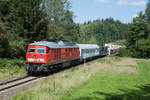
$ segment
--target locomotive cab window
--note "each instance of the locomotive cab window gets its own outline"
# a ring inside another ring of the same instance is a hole
[[[42,47],[38,47],[37,49],[37,53],[45,53],[45,48]]]
[[[30,47],[29,50],[30,53],[35,52],[35,48],[34,47]]]

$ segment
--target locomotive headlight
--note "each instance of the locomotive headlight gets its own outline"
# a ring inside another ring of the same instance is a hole
[[[44,63],[44,59],[38,59],[38,61],[43,61]]]
[[[28,61],[34,61],[34,59],[32,58],[28,58]]]
[[[37,61],[44,62],[44,59],[38,59],[28,58],[28,61]]]

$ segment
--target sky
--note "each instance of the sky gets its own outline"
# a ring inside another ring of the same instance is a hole
[[[71,9],[74,13],[75,17],[74,16],[74,21],[77,23],[83,23],[88,21],[92,21],[98,19],[105,19],[111,17],[112,17],[116,20],[119,20],[124,23],[128,23],[132,21],[133,17],[136,17],[139,12],[142,11],[144,12],[146,8],[146,3],[149,1],[147,0],[69,0],[71,3]]]

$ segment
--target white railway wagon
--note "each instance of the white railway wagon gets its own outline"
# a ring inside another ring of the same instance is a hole
[[[80,54],[80,58],[81,60],[86,59],[93,57],[99,56],[99,46],[95,44],[76,44],[79,46]]]

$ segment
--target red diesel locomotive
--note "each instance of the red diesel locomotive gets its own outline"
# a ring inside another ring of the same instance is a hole
[[[52,68],[57,67],[62,67],[62,65],[66,65],[76,61],[79,60],[80,56],[79,47],[74,43],[70,41],[58,40],[54,41],[50,40],[52,41],[41,41],[33,43],[28,45],[28,49],[26,55],[26,64],[25,69],[26,69],[28,73],[35,73],[40,72],[38,73],[45,72],[49,72]]]

